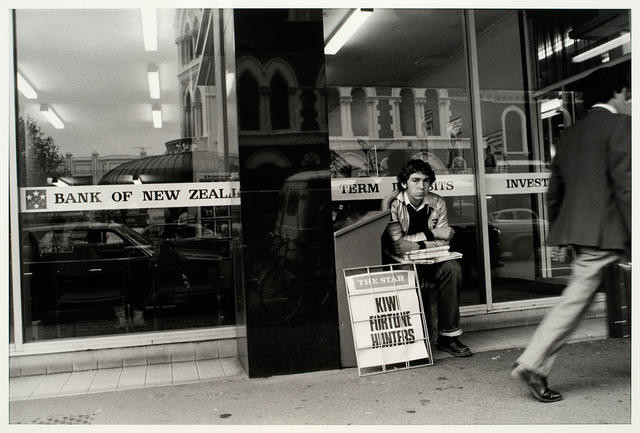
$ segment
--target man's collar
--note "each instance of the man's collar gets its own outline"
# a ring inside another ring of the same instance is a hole
[[[615,114],[619,112],[612,106],[608,104],[604,103],[597,103],[592,106],[592,108],[596,108],[598,107],[603,108]]]
[[[421,210],[426,204],[426,194],[422,201],[420,205],[416,208],[411,202],[408,196],[404,190],[401,194],[401,199],[407,206],[411,206],[417,211]]]

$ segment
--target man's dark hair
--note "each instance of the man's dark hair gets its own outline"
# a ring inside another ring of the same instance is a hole
[[[430,183],[434,183],[436,178],[435,174],[430,165],[426,162],[420,159],[411,159],[404,165],[400,172],[397,176],[398,184],[398,188],[403,191],[402,183],[406,183],[411,175],[415,173],[421,173],[428,177],[430,181]]]
[[[593,72],[584,80],[583,93],[583,100],[585,108],[589,108],[596,103],[606,103],[614,96],[614,92],[619,93],[624,86],[629,90],[631,89],[630,82],[630,62],[628,61],[611,67],[602,67]]]

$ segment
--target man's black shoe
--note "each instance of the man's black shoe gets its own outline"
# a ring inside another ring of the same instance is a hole
[[[559,401],[563,399],[562,395],[557,391],[549,389],[548,386],[546,377],[540,375],[528,369],[521,367],[516,363],[513,367],[511,374],[513,377],[521,379],[527,386],[532,395],[538,400],[546,403]]]
[[[441,351],[447,352],[456,357],[467,357],[473,355],[469,347],[460,342],[457,337],[446,337],[440,336],[437,341],[436,348]]]

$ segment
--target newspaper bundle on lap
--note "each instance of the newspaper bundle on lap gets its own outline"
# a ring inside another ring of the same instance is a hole
[[[432,356],[428,337],[415,265],[400,264],[394,265],[376,266],[344,270],[345,280],[349,305],[356,356],[360,375],[387,371],[391,369],[400,369],[433,364]]]
[[[449,245],[445,245],[443,246],[433,247],[422,249],[413,250],[406,253],[402,256],[403,261],[419,263],[423,261],[427,261],[430,263],[435,263],[443,261],[463,258],[461,253],[449,251]]]
[[[449,248],[448,244],[443,246],[435,247],[419,249],[414,250],[407,252],[403,255],[404,260],[410,260],[425,259],[445,256],[449,254]]]

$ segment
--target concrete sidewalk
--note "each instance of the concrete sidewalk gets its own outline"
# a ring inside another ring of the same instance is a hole
[[[359,377],[353,368],[249,380],[242,376],[195,383],[100,393],[10,402],[10,423],[79,424],[211,424],[234,425],[261,424],[385,425],[398,424],[460,425],[477,424],[627,424],[631,422],[631,345],[629,339],[604,339],[600,337],[567,345],[561,352],[555,369],[549,379],[551,385],[563,393],[565,399],[559,403],[543,404],[533,399],[521,383],[509,377],[510,367],[522,349],[508,349],[480,352],[469,358],[439,358],[433,366],[363,377]]]
[[[188,350],[165,354],[165,362],[141,363],[139,359],[125,363],[119,358],[103,360],[103,367],[96,369],[80,369],[70,372],[59,372],[58,365],[53,363],[50,374],[29,374],[10,378],[9,387],[9,396],[11,401],[98,393],[199,382],[205,382],[217,379],[244,376],[244,372],[230,346],[226,345],[224,352],[221,345],[218,355],[224,353],[227,357],[203,360],[194,355],[193,347],[189,346],[191,358]],[[525,347],[537,325],[530,325],[465,332],[461,339],[476,353]],[[603,338],[607,336],[606,318],[595,317],[583,321],[578,328],[570,337],[571,342]],[[452,356],[444,352],[434,351],[433,355],[436,360]],[[26,369],[22,369],[21,373],[34,370],[28,364]]]

